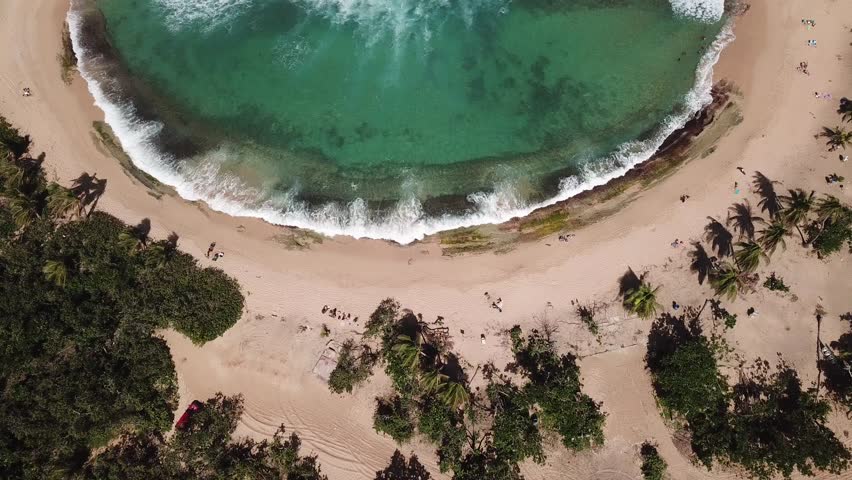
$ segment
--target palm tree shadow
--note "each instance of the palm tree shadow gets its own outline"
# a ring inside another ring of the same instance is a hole
[[[88,208],[87,216],[91,214],[95,209],[100,198],[105,192],[107,181],[106,179],[98,179],[96,173],[91,175],[84,171],[80,176],[73,180],[71,190],[73,194],[79,198],[83,209]]]
[[[623,298],[640,287],[642,279],[641,277],[636,275],[632,268],[628,267],[627,271],[618,279],[619,289],[619,297]]]
[[[690,266],[690,270],[698,275],[699,284],[702,285],[708,276],[714,262],[712,258],[707,253],[701,242],[696,241],[691,243],[694,248],[689,254],[692,259]]]
[[[767,212],[771,219],[776,219],[783,209],[780,199],[775,190],[774,185],[781,183],[770,179],[758,171],[754,175],[753,185],[756,192],[761,198],[758,204],[762,211]]]
[[[709,223],[704,227],[705,239],[711,243],[712,249],[716,252],[719,257],[729,256],[733,254],[733,236],[722,223],[712,217],[707,216]]]
[[[755,232],[755,223],[763,222],[762,218],[754,215],[751,204],[747,199],[740,203],[736,203],[729,208],[729,213],[725,224],[729,225],[733,224],[735,229],[741,237],[746,237],[753,240]]]

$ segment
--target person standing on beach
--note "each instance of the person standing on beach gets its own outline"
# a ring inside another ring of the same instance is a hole
[[[212,253],[215,248],[216,244],[216,242],[212,242],[209,246],[209,247],[206,253],[206,257],[209,258],[211,253]]]

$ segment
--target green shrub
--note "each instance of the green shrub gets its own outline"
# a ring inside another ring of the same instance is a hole
[[[414,434],[414,424],[410,404],[398,396],[388,399],[377,399],[377,403],[373,418],[374,422],[374,429],[378,432],[387,434],[398,443],[404,443],[410,441]]]
[[[783,278],[776,276],[775,272],[772,272],[769,277],[768,276],[763,284],[763,286],[771,291],[780,291],[786,293],[790,291],[789,287],[785,284]]]
[[[665,461],[659,454],[656,448],[656,446],[649,442],[645,442],[641,447],[640,452],[643,462],[641,468],[642,473],[645,480],[663,480],[666,476],[667,463]]]
[[[684,318],[665,315],[655,322],[649,336],[646,360],[660,404],[690,430],[692,448],[698,459],[709,468],[717,461],[742,467],[750,476],[765,480],[781,475],[788,479],[795,470],[808,476],[818,469],[837,474],[846,467],[850,459],[850,453],[825,424],[830,407],[826,401],[818,398],[814,389],[803,389],[797,373],[781,361],[775,371],[770,371],[769,362],[759,360],[750,368],[741,370],[739,382],[731,388],[719,371],[716,356],[720,349],[714,338],[708,339],[701,334],[696,317],[690,326],[685,325]]]
[[[545,458],[542,443],[542,438],[535,420],[530,414],[530,405],[527,396],[515,385],[508,383],[490,383],[487,389],[487,394],[495,414],[492,427],[494,447],[500,457],[514,463],[518,463],[530,457],[537,463],[543,463]]]
[[[432,443],[438,446],[438,452],[439,466],[442,472],[446,472],[454,468],[461,457],[466,438],[463,419],[457,410],[453,410],[444,403],[428,397],[420,403],[418,423],[418,431],[422,434]]]
[[[845,247],[849,248],[852,252],[852,213],[834,222],[829,221],[819,235],[813,242],[813,247],[821,256],[826,257],[838,252]]]
[[[21,132],[10,124],[3,116],[0,116],[0,152],[0,156],[5,157],[4,151],[11,153],[16,157],[23,155],[29,149],[31,142],[29,135],[21,135]]]
[[[331,373],[328,382],[329,388],[332,392],[340,394],[344,392],[351,393],[353,388],[364,382],[372,373],[372,369],[377,357],[366,347],[357,347],[352,339],[348,339],[341,347],[338,358],[338,362],[334,369]]]
[[[141,289],[138,301],[140,306],[160,325],[169,325],[187,336],[196,344],[201,344],[219,337],[239,320],[242,314],[244,303],[237,281],[219,269],[210,267],[202,269],[198,267],[197,262],[192,256],[178,252],[160,268],[146,269],[143,273]]]
[[[152,434],[129,434],[122,437],[86,463],[83,473],[75,478],[98,480],[137,480],[160,479],[164,480],[195,479],[254,479],[265,478],[311,480],[327,480],[313,456],[300,456],[301,439],[294,433],[287,436],[283,426],[279,427],[271,440],[256,441],[245,438],[236,441],[232,438],[243,410],[241,397],[228,397],[219,394],[203,403],[201,409],[192,414],[185,428],[178,429],[168,439]]]
[[[412,454],[410,458],[406,461],[405,456],[397,449],[391,459],[389,464],[384,470],[376,472],[375,480],[430,480],[431,476],[424,466],[420,463],[416,455]]]
[[[547,334],[534,330],[524,339],[520,328],[516,326],[510,332],[513,344],[513,351],[518,366],[529,380],[523,389],[526,400],[530,405],[536,404],[540,409],[540,422],[543,427],[561,434],[563,446],[571,450],[580,451],[603,443],[603,428],[605,417],[600,404],[581,391],[582,385],[579,378],[579,368],[576,363],[576,358],[570,354],[559,355],[554,342]]]

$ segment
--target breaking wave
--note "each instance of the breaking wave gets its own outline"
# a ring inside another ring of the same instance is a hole
[[[427,215],[416,197],[400,199],[394,207],[382,212],[372,211],[361,198],[348,203],[332,202],[317,206],[298,200],[298,191],[281,192],[257,188],[222,168],[234,153],[226,147],[204,154],[204,160],[196,165],[176,161],[157,147],[153,140],[163,128],[162,124],[140,119],[131,100],[114,100],[112,80],[101,71],[96,53],[86,51],[82,39],[82,16],[76,7],[84,0],[73,0],[67,18],[80,70],[97,105],[136,166],[174,188],[184,199],[205,201],[211,208],[233,216],[257,217],[273,224],[305,228],[327,235],[345,235],[357,238],[385,239],[407,244],[439,231],[484,224],[502,223],[512,218],[527,215],[536,209],[559,202],[620,176],[636,165],[650,158],[670,134],[682,126],[697,112],[711,101],[712,72],[721,52],[734,38],[731,21],[725,26],[699,62],[694,87],[685,96],[681,111],[666,118],[649,140],[625,143],[612,154],[603,159],[586,162],[580,173],[561,179],[557,195],[538,203],[526,203],[511,181],[493,185],[492,191],[471,193],[467,198],[473,207],[463,214]],[[202,8],[187,9],[185,0],[156,0],[166,5],[174,6],[173,15],[183,12],[198,16],[211,14],[206,8],[217,11],[241,8],[252,0],[195,0]],[[674,8],[710,20],[721,0],[671,0]],[[338,4],[381,3],[387,0],[310,0]],[[416,191],[416,180],[410,179],[413,185],[406,191]],[[211,16],[210,21],[222,21],[222,16]]]

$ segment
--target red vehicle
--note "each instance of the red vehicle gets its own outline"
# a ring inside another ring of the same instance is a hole
[[[196,400],[194,400],[189,406],[179,419],[176,424],[176,429],[182,429],[186,427],[192,415],[203,407],[202,403]]]

